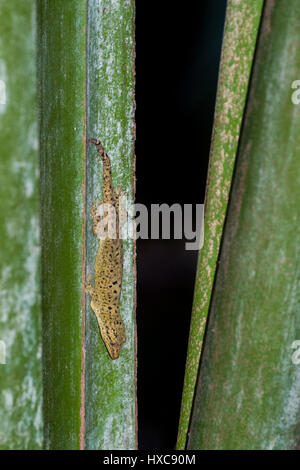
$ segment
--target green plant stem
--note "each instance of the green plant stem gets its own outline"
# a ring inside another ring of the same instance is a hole
[[[292,103],[292,82],[300,77],[300,3],[296,0],[267,0],[260,32],[244,123],[218,269],[210,310],[210,314],[193,412],[187,449],[299,449],[300,387],[300,369],[293,359],[295,343],[300,337],[300,249],[300,158],[300,106]]]
[[[196,279],[184,383],[177,445],[177,449],[185,449],[186,442],[203,339],[214,279],[231,184],[232,177],[249,80],[263,3],[262,0],[245,1],[241,0],[228,0],[220,69],[211,150],[205,204],[204,237],[204,245],[200,251]]]

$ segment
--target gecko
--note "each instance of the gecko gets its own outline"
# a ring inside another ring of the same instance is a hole
[[[111,170],[111,162],[100,141],[95,139],[89,139],[87,145],[93,142],[101,159],[103,167],[103,180],[102,201],[98,203],[95,200],[91,210],[91,215],[93,219],[93,231],[94,235],[99,237],[99,225],[104,216],[109,216],[107,211],[101,216],[99,210],[102,204],[107,204],[114,209],[116,234],[115,238],[106,237],[100,241],[96,257],[95,268],[95,276],[94,287],[91,282],[91,275],[87,276],[86,291],[91,297],[91,306],[96,316],[100,330],[101,335],[110,356],[113,360],[119,357],[122,346],[126,339],[125,328],[120,312],[120,300],[123,272],[123,246],[122,239],[119,235],[119,228],[125,223],[127,216],[126,209],[119,204],[120,199],[125,195],[120,186],[118,193],[113,186]]]

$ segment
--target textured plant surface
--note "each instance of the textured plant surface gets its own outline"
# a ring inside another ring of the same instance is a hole
[[[177,445],[177,449],[184,449],[186,441],[203,339],[212,290],[227,207],[245,103],[263,2],[262,0],[229,0],[227,7],[215,114],[205,202],[204,245],[200,252],[196,280],[188,350]]]
[[[300,3],[296,0],[267,0],[262,21],[246,113],[236,167],[218,270],[212,300],[208,327],[188,442],[188,449],[297,449],[299,444],[300,400],[300,368],[292,359],[294,342],[300,339],[300,270],[300,198],[299,194],[300,176],[300,107],[292,103],[292,82],[300,77]]]
[[[38,146],[36,100],[35,31],[35,2],[30,0],[23,2],[13,0],[0,2],[0,144],[1,151],[0,166],[0,197],[1,201],[0,220],[1,247],[0,256],[0,340],[6,343],[6,359],[1,353],[0,376],[0,449],[39,449],[42,445],[42,378],[41,355],[41,322],[39,270],[40,251],[39,244],[38,169]],[[3,343],[0,348],[3,354]]]
[[[89,214],[94,199],[101,200],[102,167],[100,159],[92,146],[86,151],[85,138],[100,138],[112,161],[112,176],[115,187],[122,185],[130,203],[133,198],[134,86],[134,7],[131,0],[80,0],[76,1],[38,0],[39,45],[40,117],[41,128],[42,260],[44,359],[44,390],[45,448],[75,449],[79,448],[100,449],[131,449],[136,447],[134,287],[134,248],[132,240],[124,242],[124,264],[121,300],[121,314],[125,324],[127,339],[119,359],[112,361],[101,339],[97,322],[84,289],[86,273],[93,273],[98,243],[92,232],[92,220]]]

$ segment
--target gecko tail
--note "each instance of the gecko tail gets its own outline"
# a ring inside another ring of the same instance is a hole
[[[108,158],[106,153],[99,139],[90,139],[85,143],[88,145],[91,143],[95,145],[98,152],[100,156],[103,161],[108,159],[106,158]]]
[[[97,145],[101,144],[99,139],[92,139],[94,138],[90,139],[86,141],[86,145],[90,145],[88,144],[92,143],[97,146]]]

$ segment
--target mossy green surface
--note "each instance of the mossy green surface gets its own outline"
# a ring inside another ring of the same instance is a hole
[[[0,220],[1,247],[0,254],[0,439],[0,450],[40,449],[42,445],[42,387],[41,342],[40,271],[39,209],[38,200],[38,140],[36,98],[35,2],[30,0],[24,1],[12,0],[0,2],[0,162],[0,197],[1,201]]]
[[[86,22],[86,1],[38,0],[38,32],[40,135],[41,183],[42,301],[43,317],[43,371],[45,442],[45,449],[79,449],[81,422],[80,416],[81,398],[81,363],[83,308],[83,278],[82,273],[84,234],[84,193],[85,137]]]
[[[177,450],[185,448],[203,340],[219,253],[235,161],[253,59],[263,3],[263,0],[229,0],[227,6],[216,105],[205,200],[204,245],[200,251],[196,279],[185,375],[177,444]]]
[[[129,205],[133,203],[134,121],[134,4],[132,0],[119,0],[112,2],[108,0],[91,0],[88,4],[88,57],[87,106],[87,137],[100,139],[111,160],[113,184],[116,189],[121,185]],[[121,314],[126,330],[126,341],[117,360],[112,361],[101,338],[96,318],[90,306],[90,297],[87,298],[86,344],[86,447],[90,449],[135,449],[137,445],[136,438],[135,339],[135,320],[134,287],[135,283],[134,262],[134,244],[132,239],[123,241],[124,251],[124,260],[121,299]],[[92,233],[92,218],[88,215],[94,199],[101,200],[102,192],[102,164],[94,146],[89,146],[87,153],[87,272],[94,275],[96,252],[100,241]]]
[[[92,232],[91,206],[94,198],[101,199],[102,169],[101,162],[93,146],[85,148],[86,137],[100,138],[111,159],[113,182],[116,188],[121,185],[132,203],[134,187],[133,170],[134,150],[134,6],[132,1],[84,0],[38,0],[40,109],[42,236],[42,256],[44,359],[44,387],[45,447],[52,449],[131,449],[136,447],[135,340],[134,294],[135,290],[134,247],[132,240],[125,241],[124,272],[121,300],[121,314],[126,326],[126,341],[118,360],[112,362],[101,338],[96,318],[90,307],[90,297],[85,294],[85,275],[94,273],[96,254],[99,242]]]
[[[300,339],[300,192],[300,106],[292,103],[292,82],[300,77],[300,3],[296,0],[267,0],[262,21],[246,113],[237,161],[217,276],[212,301],[187,449],[299,449],[300,397],[300,368],[292,359],[294,353],[293,342]]]

